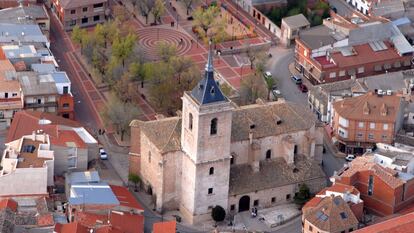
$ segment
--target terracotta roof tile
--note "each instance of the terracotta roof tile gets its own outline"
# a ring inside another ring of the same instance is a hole
[[[353,46],[353,49],[356,53],[356,55],[350,56],[343,56],[341,52],[339,51],[331,53],[331,56],[335,63],[339,67],[344,67],[357,66],[362,64],[373,63],[384,61],[388,61],[392,65],[396,59],[400,58],[400,56],[397,52],[388,41],[384,41],[384,43],[388,49],[380,51],[374,52],[368,43]]]
[[[175,233],[176,231],[176,221],[169,221],[167,222],[158,222],[153,224],[153,233]]]
[[[358,221],[350,208],[346,202],[339,196],[334,197],[330,196],[322,199],[316,207],[310,209],[304,213],[304,218],[311,223],[320,230],[330,232],[339,232],[343,230],[347,230],[350,228],[358,225]]]
[[[46,213],[48,214],[45,214],[37,216],[37,226],[42,226],[40,227],[47,226],[51,226],[55,224],[53,217],[54,216],[50,213]]]
[[[81,224],[77,222],[73,222],[66,224],[62,224],[58,223],[55,225],[54,232],[59,233],[89,233],[89,229]]]
[[[373,161],[373,156],[362,156],[357,158],[351,162],[349,168],[344,171],[339,177],[351,177],[359,172],[366,171],[372,171],[376,176],[382,180],[392,188],[395,188],[403,185],[406,182],[398,177],[398,172],[393,170],[389,168],[383,167],[379,165]]]
[[[0,210],[2,210],[8,208],[13,211],[16,212],[18,207],[18,203],[12,199],[2,199],[4,200],[0,200]]]
[[[354,232],[356,233],[406,233],[413,232],[414,226],[414,213],[410,213],[405,215],[387,220],[358,230]]]
[[[107,2],[107,0],[87,0],[89,1],[81,0],[60,0],[60,2],[61,6],[65,9],[78,8],[78,7],[87,6],[93,4],[104,2]]]
[[[386,95],[382,96],[379,96],[373,92],[369,92],[363,95],[345,99],[334,103],[333,106],[337,114],[342,117],[346,119],[355,120],[360,120],[378,122],[388,122],[392,123],[396,121],[399,113],[402,100],[401,96],[394,94],[390,96]],[[381,114],[381,107],[384,103],[388,111],[386,115]],[[369,111],[364,113],[367,106]]]
[[[63,125],[73,127],[82,127],[78,122],[74,121],[58,116],[48,113],[39,112],[35,111],[20,111],[15,114],[11,125],[8,131],[6,142],[13,141],[19,139],[23,136],[32,134],[32,132],[41,129],[51,137],[51,142],[61,145],[69,141],[73,141],[81,147],[85,146],[79,135],[62,131],[62,135],[59,135],[59,125]],[[47,125],[39,125],[39,121],[42,119],[46,119],[51,121],[51,123]]]

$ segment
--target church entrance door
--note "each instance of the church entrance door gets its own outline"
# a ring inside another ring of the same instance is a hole
[[[250,210],[250,197],[246,195],[246,196],[241,197],[239,201],[239,212],[246,211]]]

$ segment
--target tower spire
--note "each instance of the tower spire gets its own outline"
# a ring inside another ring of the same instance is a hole
[[[208,72],[213,72],[214,70],[213,66],[213,62],[212,45],[211,41],[210,39],[209,44],[208,60],[205,67],[205,71]]]

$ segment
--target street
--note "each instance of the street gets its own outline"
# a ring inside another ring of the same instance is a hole
[[[273,77],[276,81],[277,86],[284,98],[288,101],[305,105],[307,105],[307,94],[300,91],[295,83],[291,79],[291,74],[288,67],[294,60],[294,48],[287,49],[279,47],[273,47],[269,50],[273,57],[269,60],[267,68],[271,72]]]

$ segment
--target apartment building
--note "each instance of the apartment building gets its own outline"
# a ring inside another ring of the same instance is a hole
[[[361,199],[364,201],[365,208],[374,213],[381,216],[385,216],[393,214],[399,211],[408,205],[414,202],[414,176],[410,174],[382,166],[375,162],[374,156],[368,155],[366,156],[358,157],[347,166],[332,177],[331,181],[336,184],[338,183],[353,186],[359,190]]]
[[[414,49],[397,27],[392,22],[388,22],[384,20],[373,20],[363,21],[349,20],[335,16],[334,18],[325,20],[323,25],[318,26],[302,31],[296,40],[295,57],[295,68],[305,77],[315,84],[319,84],[355,78],[360,78],[395,71],[407,69],[411,68],[411,62]]]
[[[14,68],[10,61],[6,59],[0,59],[0,128],[4,129],[10,125],[12,119],[15,112],[23,109],[23,95],[20,83],[19,82],[16,77],[16,73]]]
[[[108,13],[108,0],[90,0],[86,1],[82,0],[52,0],[52,8],[55,12],[62,23],[65,30],[71,30],[74,26],[85,27],[92,26],[105,21]]]
[[[394,142],[394,137],[402,125],[404,116],[404,107],[406,103],[399,94],[393,93],[389,91],[385,93],[371,91],[366,94],[359,96],[344,99],[333,103],[333,113],[331,125],[334,137],[339,150],[344,153],[351,154],[363,154],[367,148],[373,148],[374,144],[380,142],[390,144]]]
[[[7,143],[1,160],[0,181],[0,196],[48,195],[47,187],[54,184],[53,178],[54,174],[54,153],[50,147],[50,136],[40,131],[38,131],[28,135],[25,135],[18,139]]]
[[[50,138],[51,149],[54,151],[55,155],[54,171],[56,175],[61,175],[70,171],[83,171],[87,170],[89,162],[97,157],[98,153],[98,147],[97,142],[90,133],[77,122],[53,114],[34,111],[21,111],[16,113],[7,135],[6,141],[9,142],[21,137],[23,135],[30,134],[31,132],[40,130],[48,134]]]

